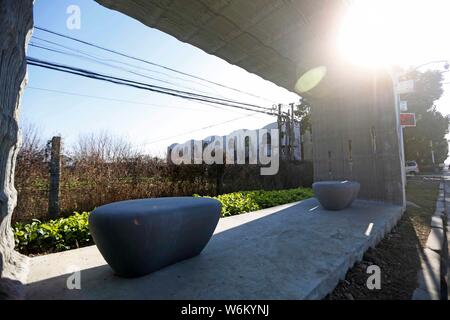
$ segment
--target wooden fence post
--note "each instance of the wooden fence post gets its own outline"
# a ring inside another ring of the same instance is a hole
[[[48,213],[51,218],[55,218],[59,215],[60,211],[60,187],[61,165],[61,137],[56,136],[52,138],[51,143],[50,162],[49,167],[50,171],[49,190],[49,194]]]

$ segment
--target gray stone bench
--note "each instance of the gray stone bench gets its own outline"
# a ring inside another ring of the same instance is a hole
[[[316,182],[312,185],[315,196],[323,207],[328,210],[341,210],[350,206],[352,202],[356,199],[360,188],[360,183],[353,181],[349,181],[324,181]]]
[[[221,206],[220,202],[214,199],[190,197],[170,197],[166,198],[143,199],[117,202],[99,207],[93,211],[89,217],[89,227],[94,241],[102,255],[117,275],[128,277],[142,276],[179,261],[193,257],[199,254],[209,241],[216,227],[220,216]]]

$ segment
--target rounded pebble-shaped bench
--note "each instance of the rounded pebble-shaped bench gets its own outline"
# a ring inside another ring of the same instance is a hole
[[[319,181],[321,182],[316,182],[312,185],[315,196],[323,207],[328,210],[341,210],[350,206],[355,199],[356,199],[360,189],[360,183],[353,181]]]
[[[104,258],[118,276],[133,277],[145,275],[169,265],[198,255],[204,248],[210,239],[216,227],[220,217],[221,205],[219,201],[210,198],[190,197],[169,197],[165,198],[144,199],[114,202],[97,208],[89,215],[89,227],[94,241]]]

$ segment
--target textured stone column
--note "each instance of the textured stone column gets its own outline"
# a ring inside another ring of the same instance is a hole
[[[27,272],[27,258],[14,251],[14,240],[10,222],[13,211],[16,204],[17,193],[14,187],[14,176],[15,164],[19,143],[18,115],[20,103],[20,99],[26,84],[27,67],[25,57],[25,51],[33,25],[33,0],[0,0],[0,277],[0,299],[11,298],[23,298],[23,287],[21,283],[25,280]]]
[[[314,170],[314,181],[333,180],[354,180],[361,183],[360,199],[374,200],[404,206],[404,186],[402,176],[402,158],[400,129],[394,101],[393,83],[388,73],[380,70],[371,72],[364,70],[352,69],[348,67],[339,70],[330,76],[328,88],[310,99],[312,106],[312,127]]]

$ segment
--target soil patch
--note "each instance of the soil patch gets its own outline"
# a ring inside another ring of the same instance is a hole
[[[373,249],[369,249],[365,254],[362,261],[357,263],[348,271],[344,280],[340,281],[334,291],[327,296],[326,300],[382,299],[409,300],[417,286],[417,274],[420,269],[419,255],[425,244],[430,231],[431,217],[435,210],[435,206],[439,190],[439,181],[433,180],[409,180],[406,188],[407,200],[413,202],[416,206],[409,205],[403,216],[395,228]],[[367,267],[373,264],[378,265],[381,270],[381,289],[369,290],[366,285],[367,280],[370,274],[366,273]]]

